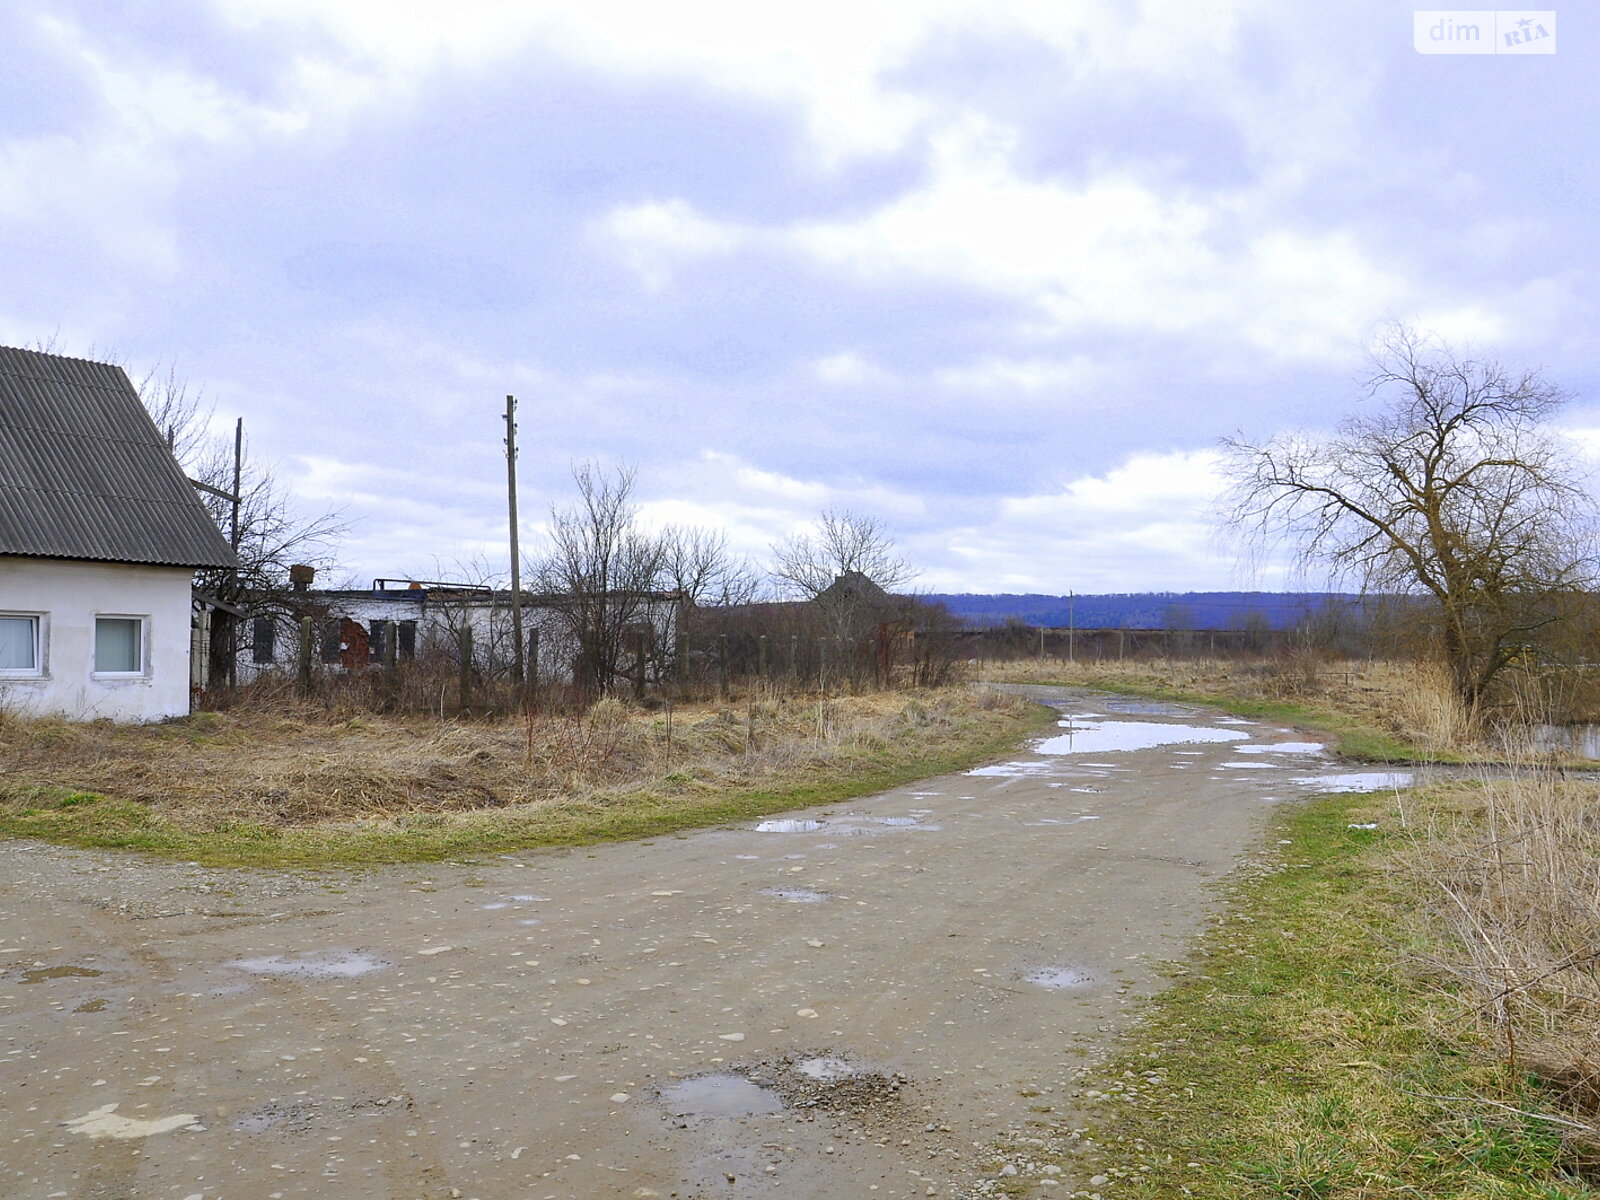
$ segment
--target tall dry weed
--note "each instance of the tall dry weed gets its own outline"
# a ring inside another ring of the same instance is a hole
[[[1435,934],[1443,935],[1431,964],[1458,983],[1468,1005],[1467,1018],[1477,1022],[1516,1068],[1533,1072],[1548,1082],[1574,1120],[1569,1131],[1600,1153],[1600,784],[1568,778],[1556,771],[1527,768],[1508,775],[1482,778],[1474,787],[1447,789],[1409,813],[1417,837],[1400,862],[1431,903],[1425,913]]]

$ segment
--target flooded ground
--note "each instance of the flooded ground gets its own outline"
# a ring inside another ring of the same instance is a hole
[[[1341,771],[1321,746],[1282,726],[1085,692],[1026,689],[1060,708],[1060,724],[1026,750],[971,772],[770,820],[647,842],[342,874],[237,872],[29,844],[0,844],[0,1196],[197,1200],[401,1197],[554,1200],[964,1196],[1003,1167],[986,1148],[1037,1120],[1071,1117],[1076,1067],[1101,1052],[1204,921],[1214,881],[1251,848],[1271,807],[1333,787],[1398,787],[1403,774]],[[1041,1194],[1071,1194],[1065,1179],[1036,1179]]]

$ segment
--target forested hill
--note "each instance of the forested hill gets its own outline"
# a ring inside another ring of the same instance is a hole
[[[976,626],[999,626],[1013,619],[1029,625],[1062,628],[1214,629],[1243,628],[1247,622],[1257,625],[1262,618],[1274,629],[1285,629],[1331,605],[1347,611],[1361,608],[1361,596],[1330,593],[1213,592],[1191,593],[1165,592],[1066,596],[1034,594],[930,594],[923,598],[946,605],[950,612]]]

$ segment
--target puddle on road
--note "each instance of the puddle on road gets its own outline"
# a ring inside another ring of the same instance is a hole
[[[828,1056],[819,1056],[800,1059],[794,1063],[794,1068],[796,1072],[810,1079],[822,1082],[833,1082],[858,1076],[864,1073],[863,1069],[840,1057]]]
[[[1032,827],[1057,826],[1068,826],[1101,819],[1099,815],[1089,814],[1081,814],[1068,818],[1042,818],[1035,820],[1022,822],[1023,826]]]
[[[782,1099],[774,1090],[758,1085],[739,1075],[728,1073],[699,1076],[662,1088],[659,1093],[662,1104],[673,1116],[725,1119],[733,1119],[781,1112],[785,1108]]]
[[[227,965],[250,974],[263,975],[275,975],[313,979],[353,978],[388,968],[392,963],[364,952],[330,951],[306,951],[292,957],[276,956],[231,961]]]
[[[1063,723],[1070,731],[1042,740],[1034,748],[1039,754],[1054,755],[1136,751],[1166,746],[1245,741],[1249,735],[1239,731],[1219,729],[1207,726],[1135,721]]]
[[[92,978],[104,975],[104,971],[75,965],[58,965],[49,967],[39,967],[26,970],[21,973],[19,980],[20,984],[35,984],[51,980],[67,978]]]
[[[1283,753],[1304,754],[1322,754],[1325,750],[1325,745],[1321,743],[1301,742],[1283,742],[1270,744],[1241,746],[1236,748],[1238,753],[1249,754]]]
[[[279,1127],[301,1133],[309,1129],[315,1117],[315,1106],[306,1102],[280,1103],[275,1101],[260,1106],[240,1115],[231,1125],[234,1130],[247,1133],[262,1133]]]
[[[942,831],[940,825],[923,823],[917,816],[899,817],[886,817],[850,814],[842,818],[821,820],[803,819],[774,819],[761,821],[754,827],[756,832],[789,834],[825,832],[831,836],[854,837],[875,835],[886,828],[934,832]],[[792,859],[804,855],[790,855]]]
[[[760,889],[760,894],[793,903],[819,903],[824,902],[830,898],[827,894],[804,888],[794,887],[770,887]]]
[[[501,898],[495,901],[487,902],[481,906],[485,911],[502,910],[512,906],[548,900],[548,897],[530,894],[513,894]]]
[[[1218,765],[1225,769],[1279,769],[1283,764],[1267,762],[1241,761],[1239,762],[1225,762]]]
[[[1333,774],[1294,778],[1295,783],[1321,793],[1354,793],[1401,789],[1411,786],[1415,778],[1412,772],[1366,772]]]
[[[116,1115],[117,1103],[109,1103],[83,1116],[63,1121],[63,1125],[74,1132],[84,1134],[93,1139],[107,1138],[120,1139],[141,1138],[169,1132],[195,1124],[198,1119],[197,1114],[188,1113],[150,1120],[135,1119]]]
[[[1134,715],[1193,716],[1196,711],[1194,707],[1159,701],[1114,698],[1105,700],[1102,706],[1111,712]]]
[[[1090,972],[1078,967],[1067,965],[1049,965],[1029,970],[1023,974],[1024,981],[1049,990],[1072,990],[1079,989],[1092,985],[1097,978]]]
[[[1054,764],[1047,761],[1019,761],[1007,763],[993,764],[964,772],[967,776],[988,777],[1016,777],[1044,773],[1051,770]]]

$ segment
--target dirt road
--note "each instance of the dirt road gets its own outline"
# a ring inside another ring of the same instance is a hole
[[[1050,1110],[1070,1112],[1071,1074],[1121,1026],[1131,1002],[1159,985],[1154,964],[1178,956],[1206,913],[1206,882],[1228,871],[1256,837],[1270,803],[1307,793],[1297,778],[1333,770],[1288,730],[1165,706],[1034,688],[1062,709],[1068,728],[1014,761],[771,822],[631,844],[336,876],[226,871],[29,844],[0,845],[0,1196],[105,1200],[284,1200],[301,1197],[506,1198],[959,1196],[995,1170],[992,1141]]]

